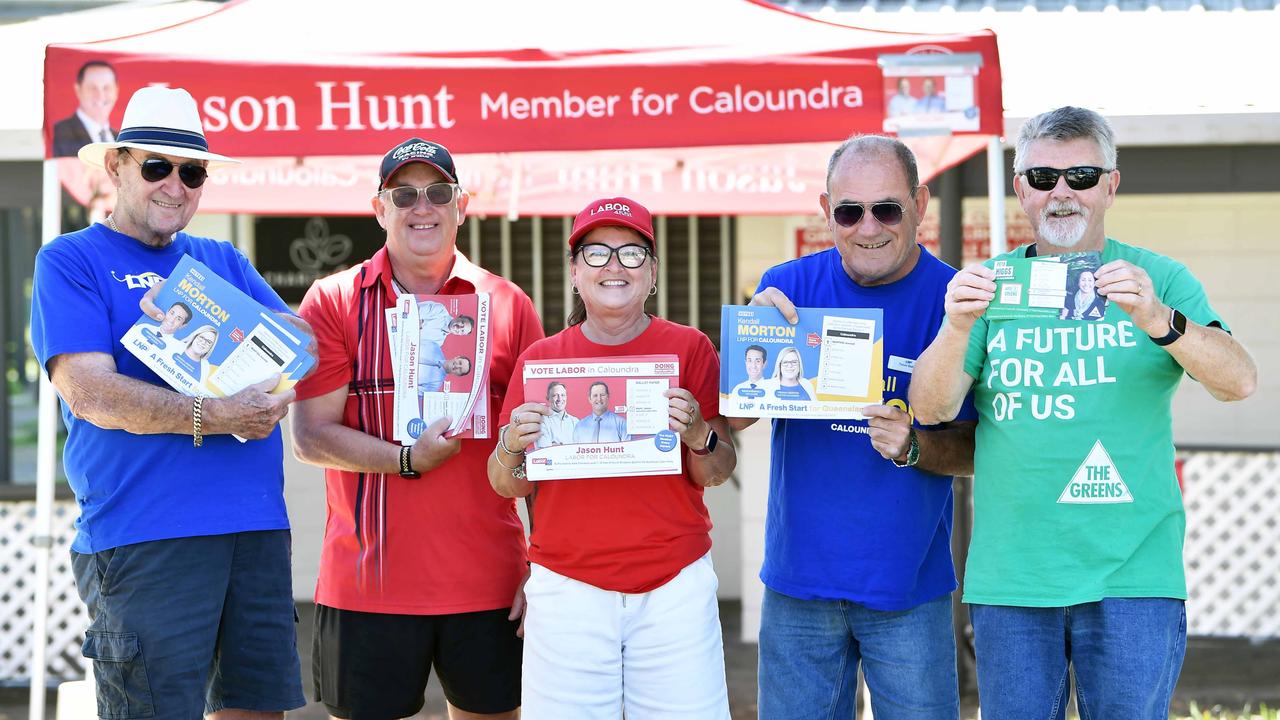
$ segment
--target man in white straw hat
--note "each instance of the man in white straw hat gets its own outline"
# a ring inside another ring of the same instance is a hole
[[[62,400],[62,416],[68,431],[63,465],[81,511],[71,552],[78,589],[92,620],[82,651],[94,661],[101,718],[282,718],[284,711],[303,706],[291,587],[289,526],[283,496],[282,443],[278,425],[293,398],[292,391],[269,395],[276,378],[224,398],[191,398],[172,391],[118,341],[144,310],[158,321],[164,317],[149,293],[187,254],[309,334],[309,327],[295,316],[242,255],[230,244],[182,232],[198,208],[209,164],[235,161],[209,151],[194,99],[184,90],[149,86],[132,95],[115,141],[88,144],[78,151],[82,161],[104,169],[119,195],[114,212],[102,223],[58,237],[37,256],[32,301],[32,345]]]

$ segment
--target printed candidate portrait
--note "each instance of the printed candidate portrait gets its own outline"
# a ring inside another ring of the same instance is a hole
[[[815,400],[816,396],[812,382],[805,377],[803,360],[800,352],[796,347],[789,346],[779,351],[772,379],[772,392],[776,398],[786,400]]]
[[[540,448],[571,443],[574,429],[581,418],[568,411],[568,391],[564,382],[556,380],[547,385],[545,397],[550,414],[543,418],[541,431],[535,443],[535,447]]]
[[[113,66],[105,60],[94,59],[85,63],[78,69],[73,86],[77,105],[67,117],[55,123],[53,129],[53,157],[74,157],[81,147],[92,142],[113,142],[119,131],[110,125],[110,117],[118,98],[118,86],[116,72]]]
[[[1097,292],[1095,269],[1090,266],[1074,270],[1067,274],[1064,302],[1064,306],[1059,315],[1060,319],[1094,321],[1099,321],[1105,316],[1107,301],[1106,297]]]
[[[537,380],[526,383],[526,399],[544,401],[552,412],[550,417],[543,417],[543,435],[534,444],[540,448],[556,444],[614,442],[649,437],[653,435],[631,435],[626,432],[626,377],[597,378],[560,378],[544,381]]]
[[[752,344],[745,349],[743,358],[745,378],[731,389],[731,394],[748,398],[754,398],[763,397],[771,386],[771,380],[766,377],[769,355],[768,351],[764,346],[757,344]]]
[[[190,322],[193,316],[191,308],[184,303],[180,301],[174,302],[166,312],[164,317],[159,326],[159,332],[164,335],[173,336]]]

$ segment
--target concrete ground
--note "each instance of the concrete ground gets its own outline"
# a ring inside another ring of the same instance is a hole
[[[1202,710],[1220,707],[1231,714],[1249,704],[1255,711],[1261,702],[1273,707],[1280,706],[1280,638],[1258,643],[1237,639],[1191,638],[1174,703],[1172,717],[1186,717],[1190,701],[1195,701]],[[725,642],[727,679],[733,720],[747,720],[757,718],[756,691],[757,646],[739,641],[741,605],[734,600],[721,603],[721,615]],[[305,686],[310,697],[309,676],[313,606],[304,603],[300,608],[299,642]],[[0,720],[28,719],[26,689],[0,689]],[[434,676],[428,687],[426,705],[413,720],[446,720],[444,697]],[[322,720],[327,717],[322,705],[312,703],[288,715],[291,720]],[[975,718],[977,709],[976,695],[968,691],[962,699],[962,718]],[[54,696],[49,695],[47,719],[54,720]]]

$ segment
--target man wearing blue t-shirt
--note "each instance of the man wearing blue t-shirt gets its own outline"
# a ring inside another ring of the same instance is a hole
[[[78,151],[83,162],[102,168],[119,192],[114,212],[102,223],[55,239],[38,253],[34,277],[31,326],[32,346],[62,400],[62,416],[68,430],[63,463],[80,511],[71,553],[78,589],[91,618],[82,653],[94,661],[99,716],[117,718],[277,718],[303,704],[291,585],[289,528],[283,494],[282,445],[279,426],[294,393],[268,394],[277,377],[224,398],[193,398],[174,392],[119,341],[143,312],[164,323],[166,313],[151,302],[157,286],[187,254],[309,335],[310,331],[231,244],[183,233],[199,204],[209,164],[235,161],[209,152],[194,99],[184,90],[147,86],[132,96],[115,141],[88,144]],[[202,320],[214,319],[196,305]]]
[[[916,427],[906,400],[914,360],[933,338],[944,315],[945,285],[956,272],[916,243],[916,231],[928,205],[928,188],[919,184],[915,158],[903,143],[883,136],[858,136],[837,147],[828,165],[827,190],[819,199],[836,247],[770,268],[751,304],[776,306],[793,324],[796,307],[877,307],[884,311],[885,404],[865,408],[866,420],[774,420],[765,555],[761,578],[766,586],[760,631],[759,708],[760,718],[853,717],[857,672],[861,662],[878,720],[958,717],[958,694],[950,597],[956,583],[950,552],[952,476],[972,473],[974,414],[971,402],[953,424]],[[740,429],[755,421],[740,418],[732,423]]]

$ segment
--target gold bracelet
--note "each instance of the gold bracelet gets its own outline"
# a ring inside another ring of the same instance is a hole
[[[202,446],[203,441],[202,428],[202,408],[203,396],[198,396],[194,398],[193,407],[193,446],[198,448]]]

